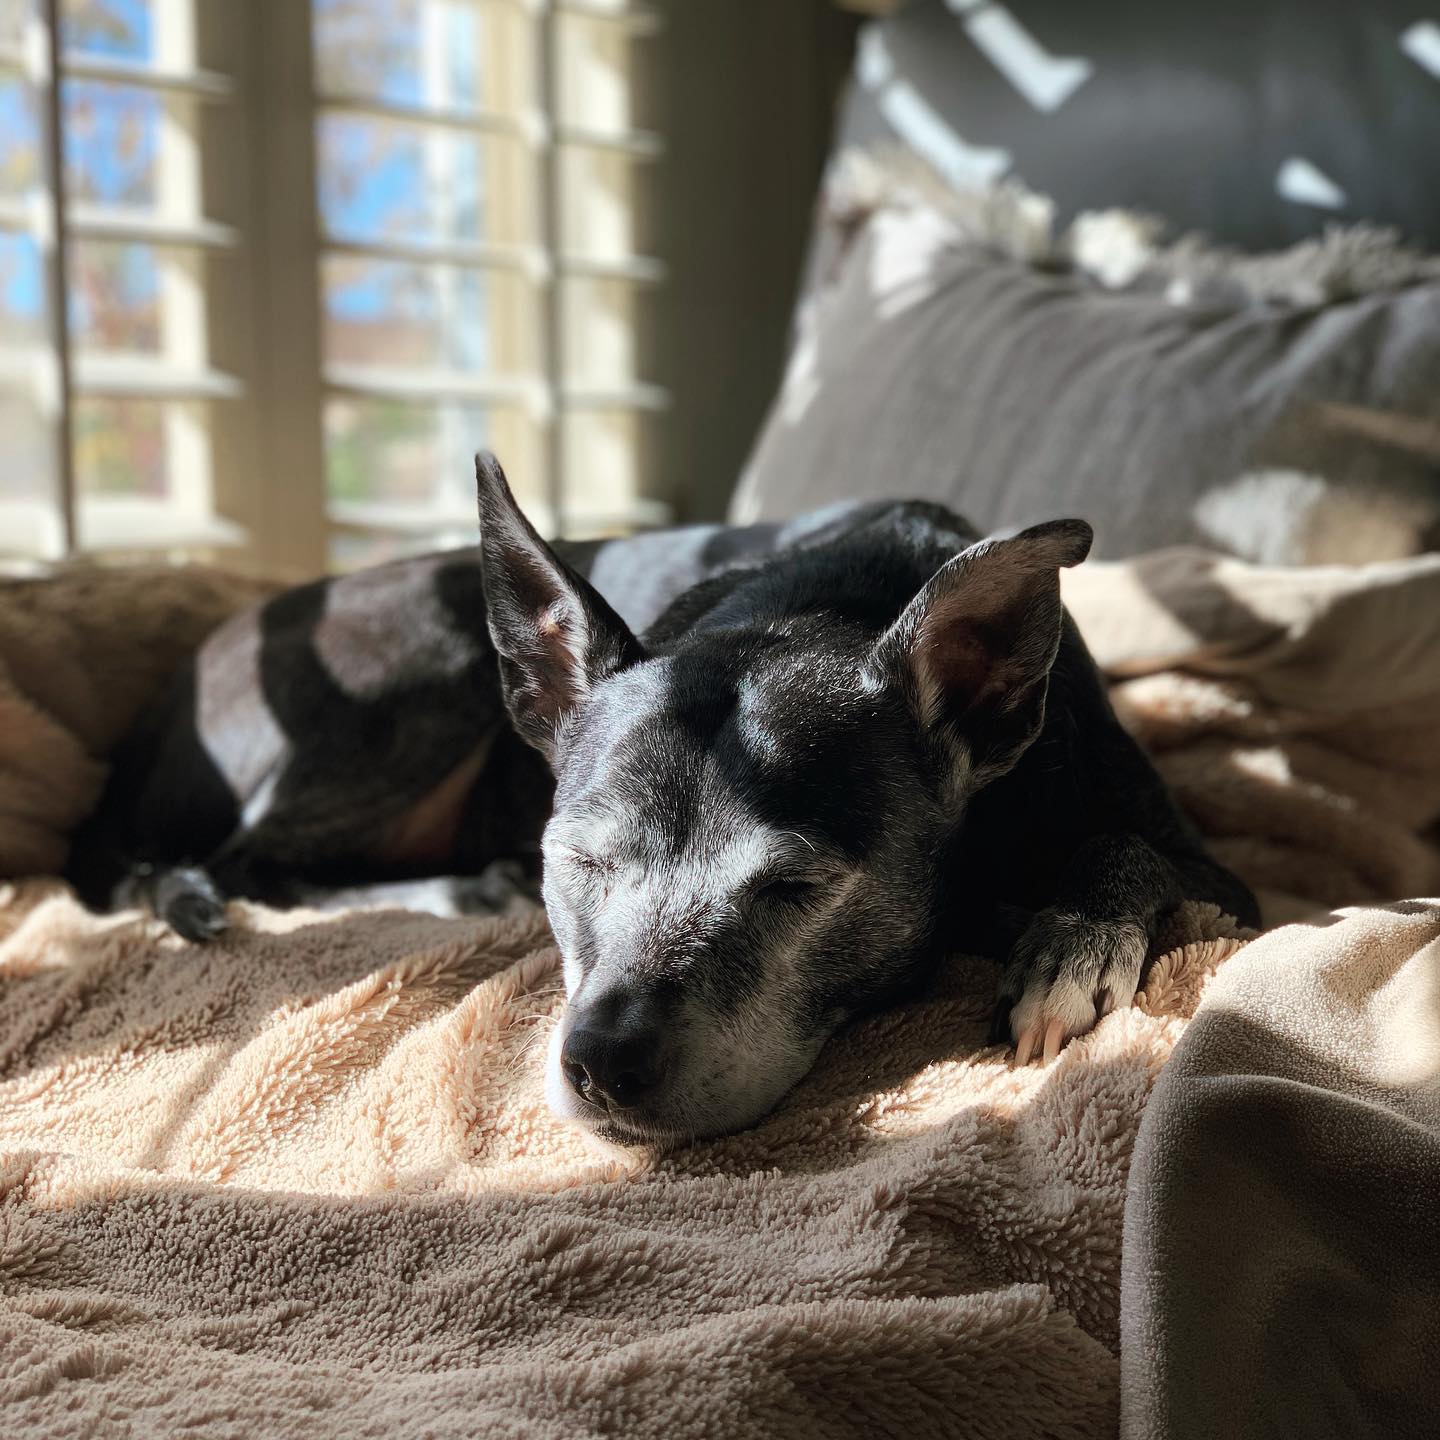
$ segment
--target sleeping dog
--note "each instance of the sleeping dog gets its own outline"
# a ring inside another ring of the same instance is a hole
[[[917,988],[947,951],[992,953],[1002,960],[996,1028],[1026,1064],[1132,1000],[1159,920],[1184,897],[1212,901],[1248,924],[1258,920],[1254,897],[1212,858],[1110,708],[1102,679],[1059,600],[1059,570],[1085,558],[1092,532],[1078,519],[1045,523],[1006,538],[981,539],[944,508],[908,502],[857,503],[777,526],[691,528],[599,544],[548,546],[521,512],[492,456],[478,461],[479,549],[407,561],[289,591],[220,628],[179,678],[164,710],[134,738],[77,856],[72,879],[92,904],[143,899],[184,936],[200,941],[223,929],[227,896],[291,904],[371,885],[370,897],[410,900],[422,879],[453,909],[482,910],[504,902],[506,887],[543,873],[543,897],[562,955],[567,1003],[547,1060],[547,1094],[555,1110],[620,1140],[668,1140],[735,1130],[761,1117],[800,1079],[837,1026]]]

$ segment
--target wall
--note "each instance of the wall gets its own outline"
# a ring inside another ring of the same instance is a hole
[[[665,28],[657,38],[658,118],[666,137],[655,219],[657,249],[669,267],[669,280],[657,302],[653,374],[672,391],[672,408],[657,426],[657,493],[674,502],[680,520],[720,518],[778,383],[785,356],[790,313],[838,92],[848,68],[858,21],[828,0],[664,0]]]

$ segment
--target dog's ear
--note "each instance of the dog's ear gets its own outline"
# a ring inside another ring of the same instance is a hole
[[[901,684],[922,726],[961,758],[968,789],[987,782],[1011,768],[1038,734],[1043,720],[1048,678],[1060,644],[1062,615],[1058,568],[1076,565],[1087,555],[1094,535],[1088,523],[1070,518],[1038,525],[1010,537],[980,541],[946,563],[921,590],[877,644],[869,666],[880,680]]]
[[[487,451],[476,456],[477,495],[480,519],[482,573],[489,631],[496,651],[505,702],[521,736],[553,760],[559,725],[595,683],[644,657],[630,630],[596,590],[560,560],[518,508],[498,461]]]

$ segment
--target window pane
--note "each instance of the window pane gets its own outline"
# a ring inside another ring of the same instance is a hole
[[[0,233],[0,345],[14,363],[15,352],[46,343],[46,309],[42,258],[37,245],[30,236]]]
[[[348,256],[329,256],[322,265],[326,360],[339,365],[408,365],[502,375],[533,374],[536,368],[538,296],[520,275],[462,267],[421,265]]]
[[[532,420],[522,412],[505,407],[430,405],[405,401],[332,399],[326,406],[328,492],[344,519],[347,506],[371,507],[366,513],[378,524],[390,520],[403,527],[429,516],[444,516],[468,529],[475,505],[474,454],[480,448],[492,448],[502,456],[520,498],[539,495],[538,442]]]
[[[563,248],[567,253],[594,259],[617,259],[649,253],[648,230],[644,208],[649,167],[622,154],[588,147],[562,147],[559,158],[560,181],[563,187]]]
[[[63,0],[61,7],[61,26],[62,44],[69,51],[87,54],[111,56],[134,61],[149,61],[153,55],[151,0]]]
[[[72,342],[81,349],[157,353],[161,346],[160,290],[156,248],[137,243],[76,242],[71,246],[68,293]]]
[[[14,199],[25,195],[41,183],[40,138],[38,115],[33,88],[19,76],[0,72],[0,198]]]
[[[0,437],[3,441],[5,463],[0,469],[0,553],[58,555],[63,543],[59,512],[55,502],[57,481],[54,427],[41,412],[40,397],[57,384],[48,343],[42,261],[38,247],[29,236],[0,233]]]
[[[4,436],[5,463],[0,475],[0,555],[31,554],[58,556],[63,544],[63,531],[57,497],[55,431],[38,409],[33,397],[21,387],[11,385],[11,376],[0,372],[0,435]]]
[[[641,493],[645,418],[631,411],[574,411],[564,416],[564,451],[566,462],[564,515],[567,534],[578,535],[615,528],[633,514]]]
[[[563,281],[562,300],[564,331],[565,383],[584,386],[625,386],[644,379],[643,352],[644,323],[649,317],[649,301],[654,292],[624,280],[576,277]]]
[[[526,63],[532,23],[512,7],[465,0],[313,0],[316,82],[322,92],[378,99],[393,104],[454,110],[516,112],[532,101],[532,66]]]
[[[0,555],[58,556],[63,548],[63,528],[57,500],[56,430],[41,405],[54,394],[58,381],[49,344],[43,256],[32,235],[0,231],[0,435],[5,463],[0,468]],[[0,202],[14,204],[35,196],[43,181],[39,119],[34,89],[18,74],[0,68]],[[21,46],[31,9],[30,0],[0,0],[0,44]]]
[[[77,489],[77,528],[80,547],[119,550],[153,550],[232,543],[234,531],[214,511],[210,467],[210,406],[202,402],[81,397],[76,403],[74,453]]]
[[[129,206],[155,206],[158,192],[157,158],[162,106],[158,96],[132,87],[73,80],[62,82],[65,122],[65,158],[67,193],[77,201]]]
[[[333,500],[399,503],[437,513],[446,509],[446,501],[454,501],[457,509],[463,498],[453,474],[465,449],[477,449],[488,445],[488,418],[483,411],[452,410],[444,414],[439,408],[398,401],[332,402],[327,408],[329,494]]]
[[[561,122],[600,132],[613,133],[648,127],[649,118],[639,109],[633,77],[632,57],[637,42],[623,25],[571,14],[558,15],[558,103]]]
[[[318,188],[321,222],[333,237],[365,242],[392,240],[419,243],[523,243],[536,233],[533,170],[519,141],[368,117],[333,113],[322,116],[319,126]]]
[[[77,489],[83,494],[165,496],[166,487],[164,406],[159,402],[92,398],[77,399],[74,411],[75,433],[74,451]]]

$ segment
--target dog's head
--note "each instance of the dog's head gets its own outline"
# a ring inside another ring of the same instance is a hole
[[[974,790],[1011,767],[1038,733],[1062,625],[1057,568],[1083,559],[1091,536],[1082,522],[1061,522],[972,547],[941,568],[882,633],[805,617],[705,627],[649,653],[595,589],[560,561],[520,513],[494,460],[483,456],[478,468],[486,605],[507,705],[519,732],[550,759],[558,789],[544,844],[544,899],[564,960],[567,1007],[548,1056],[547,1095],[555,1111],[619,1138],[661,1140],[731,1131],[759,1119],[805,1074],[835,1027],[913,984],[936,951],[942,858]]]

